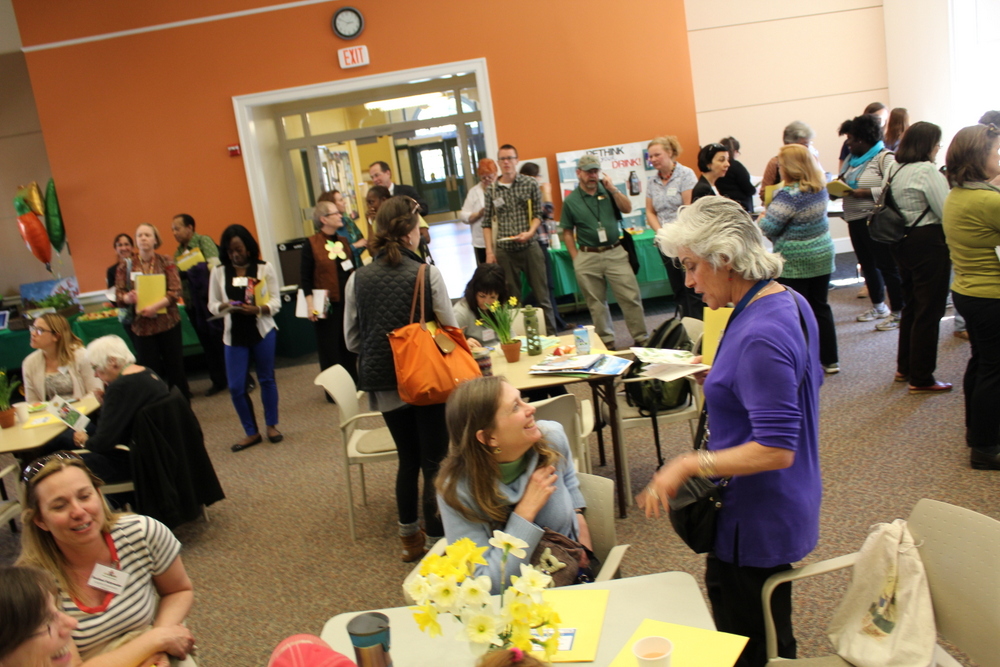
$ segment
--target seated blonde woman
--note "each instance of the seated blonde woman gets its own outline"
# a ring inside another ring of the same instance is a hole
[[[52,400],[56,395],[66,399],[77,399],[101,389],[101,383],[94,375],[86,360],[84,343],[72,332],[70,324],[63,316],[55,313],[47,313],[37,318],[30,327],[30,345],[35,350],[22,361],[22,374],[25,392],[25,400],[30,403]]]
[[[48,313],[36,318],[30,328],[30,345],[35,350],[22,361],[22,375],[26,401],[30,403],[50,401],[58,396],[67,400],[83,398],[87,394],[101,395],[103,386],[87,362],[84,344],[72,331],[70,324],[63,316],[55,313]],[[73,448],[73,430],[67,428],[36,453],[40,454]],[[96,423],[92,422],[87,428],[90,434],[95,433]]]
[[[22,552],[16,565],[35,567],[49,573],[58,583],[57,609],[77,622],[71,633],[76,648],[89,665],[132,667],[136,665],[167,667],[170,656],[184,660],[195,642],[189,630],[182,625],[194,601],[193,587],[180,558],[180,543],[162,523],[142,515],[112,513],[99,489],[102,483],[75,453],[62,451],[36,460],[23,469],[22,480],[26,487],[26,508],[23,514]],[[126,574],[120,588],[92,578],[92,574],[110,570]]]
[[[449,454],[442,464],[437,479],[438,503],[448,543],[467,537],[481,547],[486,546],[496,528],[527,542],[525,558],[509,556],[506,565],[506,578],[520,574],[520,564],[529,562],[544,533],[545,527],[593,548],[584,514],[586,503],[580,491],[568,441],[562,426],[558,422],[534,421],[535,408],[523,401],[518,390],[501,377],[490,376],[471,380],[460,385],[448,400],[446,413],[450,442]],[[501,555],[498,549],[489,549],[485,554],[488,564],[479,566],[475,576],[488,575],[492,581],[492,593],[499,593],[501,585]]]

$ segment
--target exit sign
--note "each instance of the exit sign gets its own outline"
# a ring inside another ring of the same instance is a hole
[[[367,47],[363,45],[360,45],[338,50],[338,56],[340,67],[344,69],[363,66],[370,64],[369,56]]]

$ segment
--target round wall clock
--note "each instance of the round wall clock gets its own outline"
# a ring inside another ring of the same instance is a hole
[[[347,40],[355,39],[360,35],[364,28],[364,20],[360,11],[353,7],[342,7],[336,11],[331,21],[331,25],[334,32],[338,37]]]

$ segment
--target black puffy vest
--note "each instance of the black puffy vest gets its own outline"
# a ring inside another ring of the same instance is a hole
[[[359,354],[359,377],[358,388],[365,391],[396,390],[397,382],[391,348],[387,334],[396,329],[409,324],[410,308],[418,271],[421,264],[416,254],[404,250],[401,264],[394,267],[387,264],[382,254],[369,264],[357,270],[354,285],[361,339],[361,348]],[[426,269],[425,304],[425,316],[428,321],[435,319],[430,284],[430,268]]]

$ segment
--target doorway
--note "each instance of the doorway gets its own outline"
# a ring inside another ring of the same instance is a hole
[[[317,194],[339,182],[337,189],[354,190],[349,205],[361,215],[369,155],[376,149],[388,148],[396,182],[415,184],[414,176],[418,174],[428,187],[443,187],[445,195],[433,194],[446,208],[464,197],[465,189],[473,185],[474,166],[481,155],[497,149],[488,76],[485,59],[477,59],[238,97],[233,99],[250,195],[263,259],[278,263],[278,244],[304,235]],[[388,123],[359,118],[348,119],[350,126],[333,132],[313,131],[331,128],[322,124],[332,120],[330,98],[357,105],[385,95],[372,92],[382,89],[408,90],[412,86],[434,87],[436,80],[467,77],[474,81],[475,111],[468,110],[465,105],[467,87],[464,83],[455,100],[455,117],[392,117]],[[448,146],[441,146],[445,167],[436,167],[432,178],[424,179],[424,169],[402,164],[398,152],[404,150],[409,160],[409,142],[420,145],[429,139]],[[345,182],[349,173],[353,178],[353,186]]]

